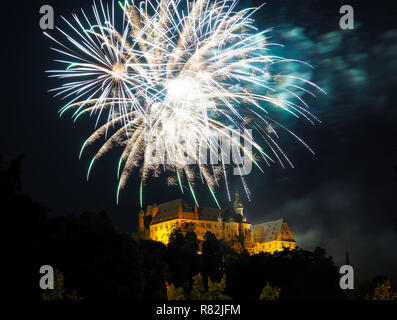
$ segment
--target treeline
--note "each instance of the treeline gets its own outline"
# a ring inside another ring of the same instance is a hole
[[[212,233],[206,233],[204,242],[199,246],[202,254],[198,254],[199,244],[195,233],[191,230],[173,229],[168,246],[145,238],[142,234],[131,235],[118,233],[114,228],[108,214],[104,212],[85,212],[79,215],[49,217],[49,209],[35,202],[27,195],[20,194],[20,172],[22,157],[18,157],[6,169],[0,158],[0,188],[2,211],[7,220],[3,225],[9,235],[6,245],[9,251],[9,258],[13,284],[9,295],[16,300],[49,300],[53,299],[94,300],[166,299],[177,293],[181,298],[228,299],[346,299],[345,294],[339,287],[339,273],[331,257],[327,256],[325,250],[320,248],[310,251],[300,249],[269,254],[250,255],[244,252],[237,252],[215,237]],[[58,291],[44,294],[39,285],[40,275],[39,270],[42,265],[50,265],[57,269],[56,284]],[[356,295],[363,299],[365,291]],[[368,286],[366,290],[375,288]]]

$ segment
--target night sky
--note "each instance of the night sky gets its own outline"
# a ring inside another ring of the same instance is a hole
[[[315,150],[315,156],[289,138],[282,142],[295,167],[282,169],[278,164],[266,169],[263,175],[256,168],[247,178],[252,194],[251,203],[245,198],[240,182],[232,181],[231,189],[238,188],[245,207],[245,213],[252,224],[279,218],[286,218],[300,248],[311,249],[317,246],[323,246],[338,264],[344,264],[346,250],[358,276],[363,279],[380,274],[388,275],[397,284],[397,236],[393,231],[397,226],[397,184],[393,179],[393,167],[397,162],[397,24],[397,10],[387,1],[270,1],[254,16],[259,29],[274,27],[272,34],[275,41],[286,46],[279,51],[286,57],[294,57],[311,63],[315,68],[306,75],[326,91],[327,95],[320,95],[315,99],[306,96],[312,111],[323,123],[314,126],[302,120],[287,123]],[[59,15],[67,17],[83,8],[89,12],[92,1],[29,1],[4,10],[1,30],[2,48],[3,91],[0,134],[0,151],[9,159],[25,153],[22,180],[22,192],[30,194],[34,200],[50,208],[53,214],[79,213],[85,211],[105,210],[110,214],[117,229],[126,232],[136,231],[139,206],[138,190],[139,180],[131,178],[127,188],[121,193],[120,204],[116,206],[116,169],[119,152],[111,152],[96,163],[89,182],[86,181],[86,171],[90,160],[89,153],[79,161],[78,154],[82,143],[94,128],[95,119],[86,119],[73,123],[69,114],[59,118],[58,111],[63,103],[47,91],[55,86],[55,79],[48,79],[44,71],[57,65],[52,60],[60,57],[48,48],[54,44],[43,35],[39,25],[39,8],[46,3],[55,8],[55,24],[64,27]],[[181,197],[178,187],[166,187],[164,180],[155,179],[145,187],[144,204],[160,203]],[[351,4],[355,10],[355,30],[341,30],[339,26],[339,7],[344,4]],[[207,190],[203,188],[197,199],[202,206],[215,206]],[[217,193],[223,205],[227,205],[224,189],[220,188]],[[258,5],[260,1],[241,1],[243,6]],[[193,199],[187,194],[184,199],[193,204]]]

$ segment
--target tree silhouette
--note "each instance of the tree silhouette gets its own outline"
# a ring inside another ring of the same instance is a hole
[[[205,296],[206,300],[232,300],[232,298],[224,293],[226,289],[226,275],[224,274],[220,282],[212,281],[209,277],[208,280],[208,290]]]
[[[199,272],[199,258],[197,252],[199,247],[196,234],[192,231],[187,231],[180,228],[176,228],[172,230],[167,247],[167,256],[166,260],[169,268],[169,281],[178,287],[182,286],[186,289],[190,289],[191,285],[192,277]]]
[[[281,289],[277,287],[272,287],[268,281],[266,285],[263,289],[261,294],[259,298],[259,300],[278,300],[281,292]]]
[[[388,278],[384,280],[379,282],[372,294],[367,295],[365,299],[368,300],[397,300],[397,293],[393,292],[391,286],[391,282]]]
[[[170,283],[166,282],[167,295],[167,299],[170,300],[186,300],[185,292],[184,291],[182,287],[174,288],[176,287],[172,284],[168,284]]]
[[[217,280],[221,279],[223,272],[223,260],[220,242],[213,233],[207,231],[204,236],[204,240],[202,246],[202,253],[201,257],[202,261],[202,268],[203,274],[205,278],[209,277]]]
[[[318,248],[312,252],[300,249],[292,250],[284,250],[273,254],[266,253],[262,253],[255,255],[241,255],[236,259],[228,260],[226,268],[228,293],[235,299],[249,299],[253,300],[257,299],[268,281],[274,285],[283,289],[280,295],[280,299],[344,299],[344,292],[339,288],[339,273],[337,268],[330,257],[326,256],[325,250]]]
[[[64,280],[64,274],[57,269],[56,269],[54,273],[54,289],[49,292],[46,292],[41,295],[42,300],[55,300],[60,301],[58,300],[63,300],[65,295]]]
[[[220,282],[213,281],[208,277],[208,290],[206,290],[201,273],[193,277],[192,280],[193,285],[190,294],[187,294],[182,287],[176,287],[172,284],[166,283],[168,300],[186,300],[187,295],[192,300],[231,300],[232,298],[224,293],[226,289],[226,275],[223,276]]]
[[[198,275],[194,276],[192,280],[193,284],[192,283],[191,299],[194,300],[204,300],[205,298],[206,290],[203,279],[203,278],[200,272]]]

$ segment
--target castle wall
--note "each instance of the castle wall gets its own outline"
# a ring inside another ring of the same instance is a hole
[[[203,241],[205,234],[209,231],[213,233],[218,240],[223,240],[232,245],[232,247],[241,249],[241,244],[251,254],[263,252],[273,253],[277,251],[281,251],[287,248],[292,250],[296,248],[296,243],[287,223],[282,219],[271,221],[253,226],[247,223],[246,217],[237,215],[233,218],[225,217],[218,214],[215,209],[204,208],[205,212],[200,214],[197,207],[193,209],[181,200],[175,200],[160,205],[148,206],[145,215],[142,210],[139,215],[139,226],[141,231],[147,230],[152,240],[161,242],[167,245],[173,229],[188,224],[194,225],[193,231],[195,232],[199,241]],[[157,214],[159,210],[161,206],[161,213]],[[235,209],[239,206],[235,205]]]
[[[169,236],[174,228],[179,227],[184,223],[191,223],[195,225],[194,233],[195,232],[199,241],[203,241],[205,233],[208,231],[212,232],[219,240],[223,239],[227,241],[230,241],[237,237],[242,232],[249,236],[250,230],[250,225],[242,223],[240,229],[240,223],[234,222],[213,221],[209,221],[193,219],[187,219],[181,218],[150,225],[150,236],[154,241],[159,241],[167,245],[169,240]]]

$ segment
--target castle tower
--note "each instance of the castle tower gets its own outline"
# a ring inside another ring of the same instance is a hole
[[[196,202],[194,209],[195,219],[198,220],[199,220],[199,216],[197,203]]]
[[[154,204],[152,208],[152,217],[154,218],[157,214],[159,209],[157,204]]]
[[[139,230],[142,231],[145,229],[144,218],[145,214],[143,210],[141,209],[139,213],[138,219],[139,221]]]
[[[243,216],[243,212],[244,208],[239,198],[239,195],[236,188],[234,203],[233,201],[233,208],[235,213],[240,215]]]

